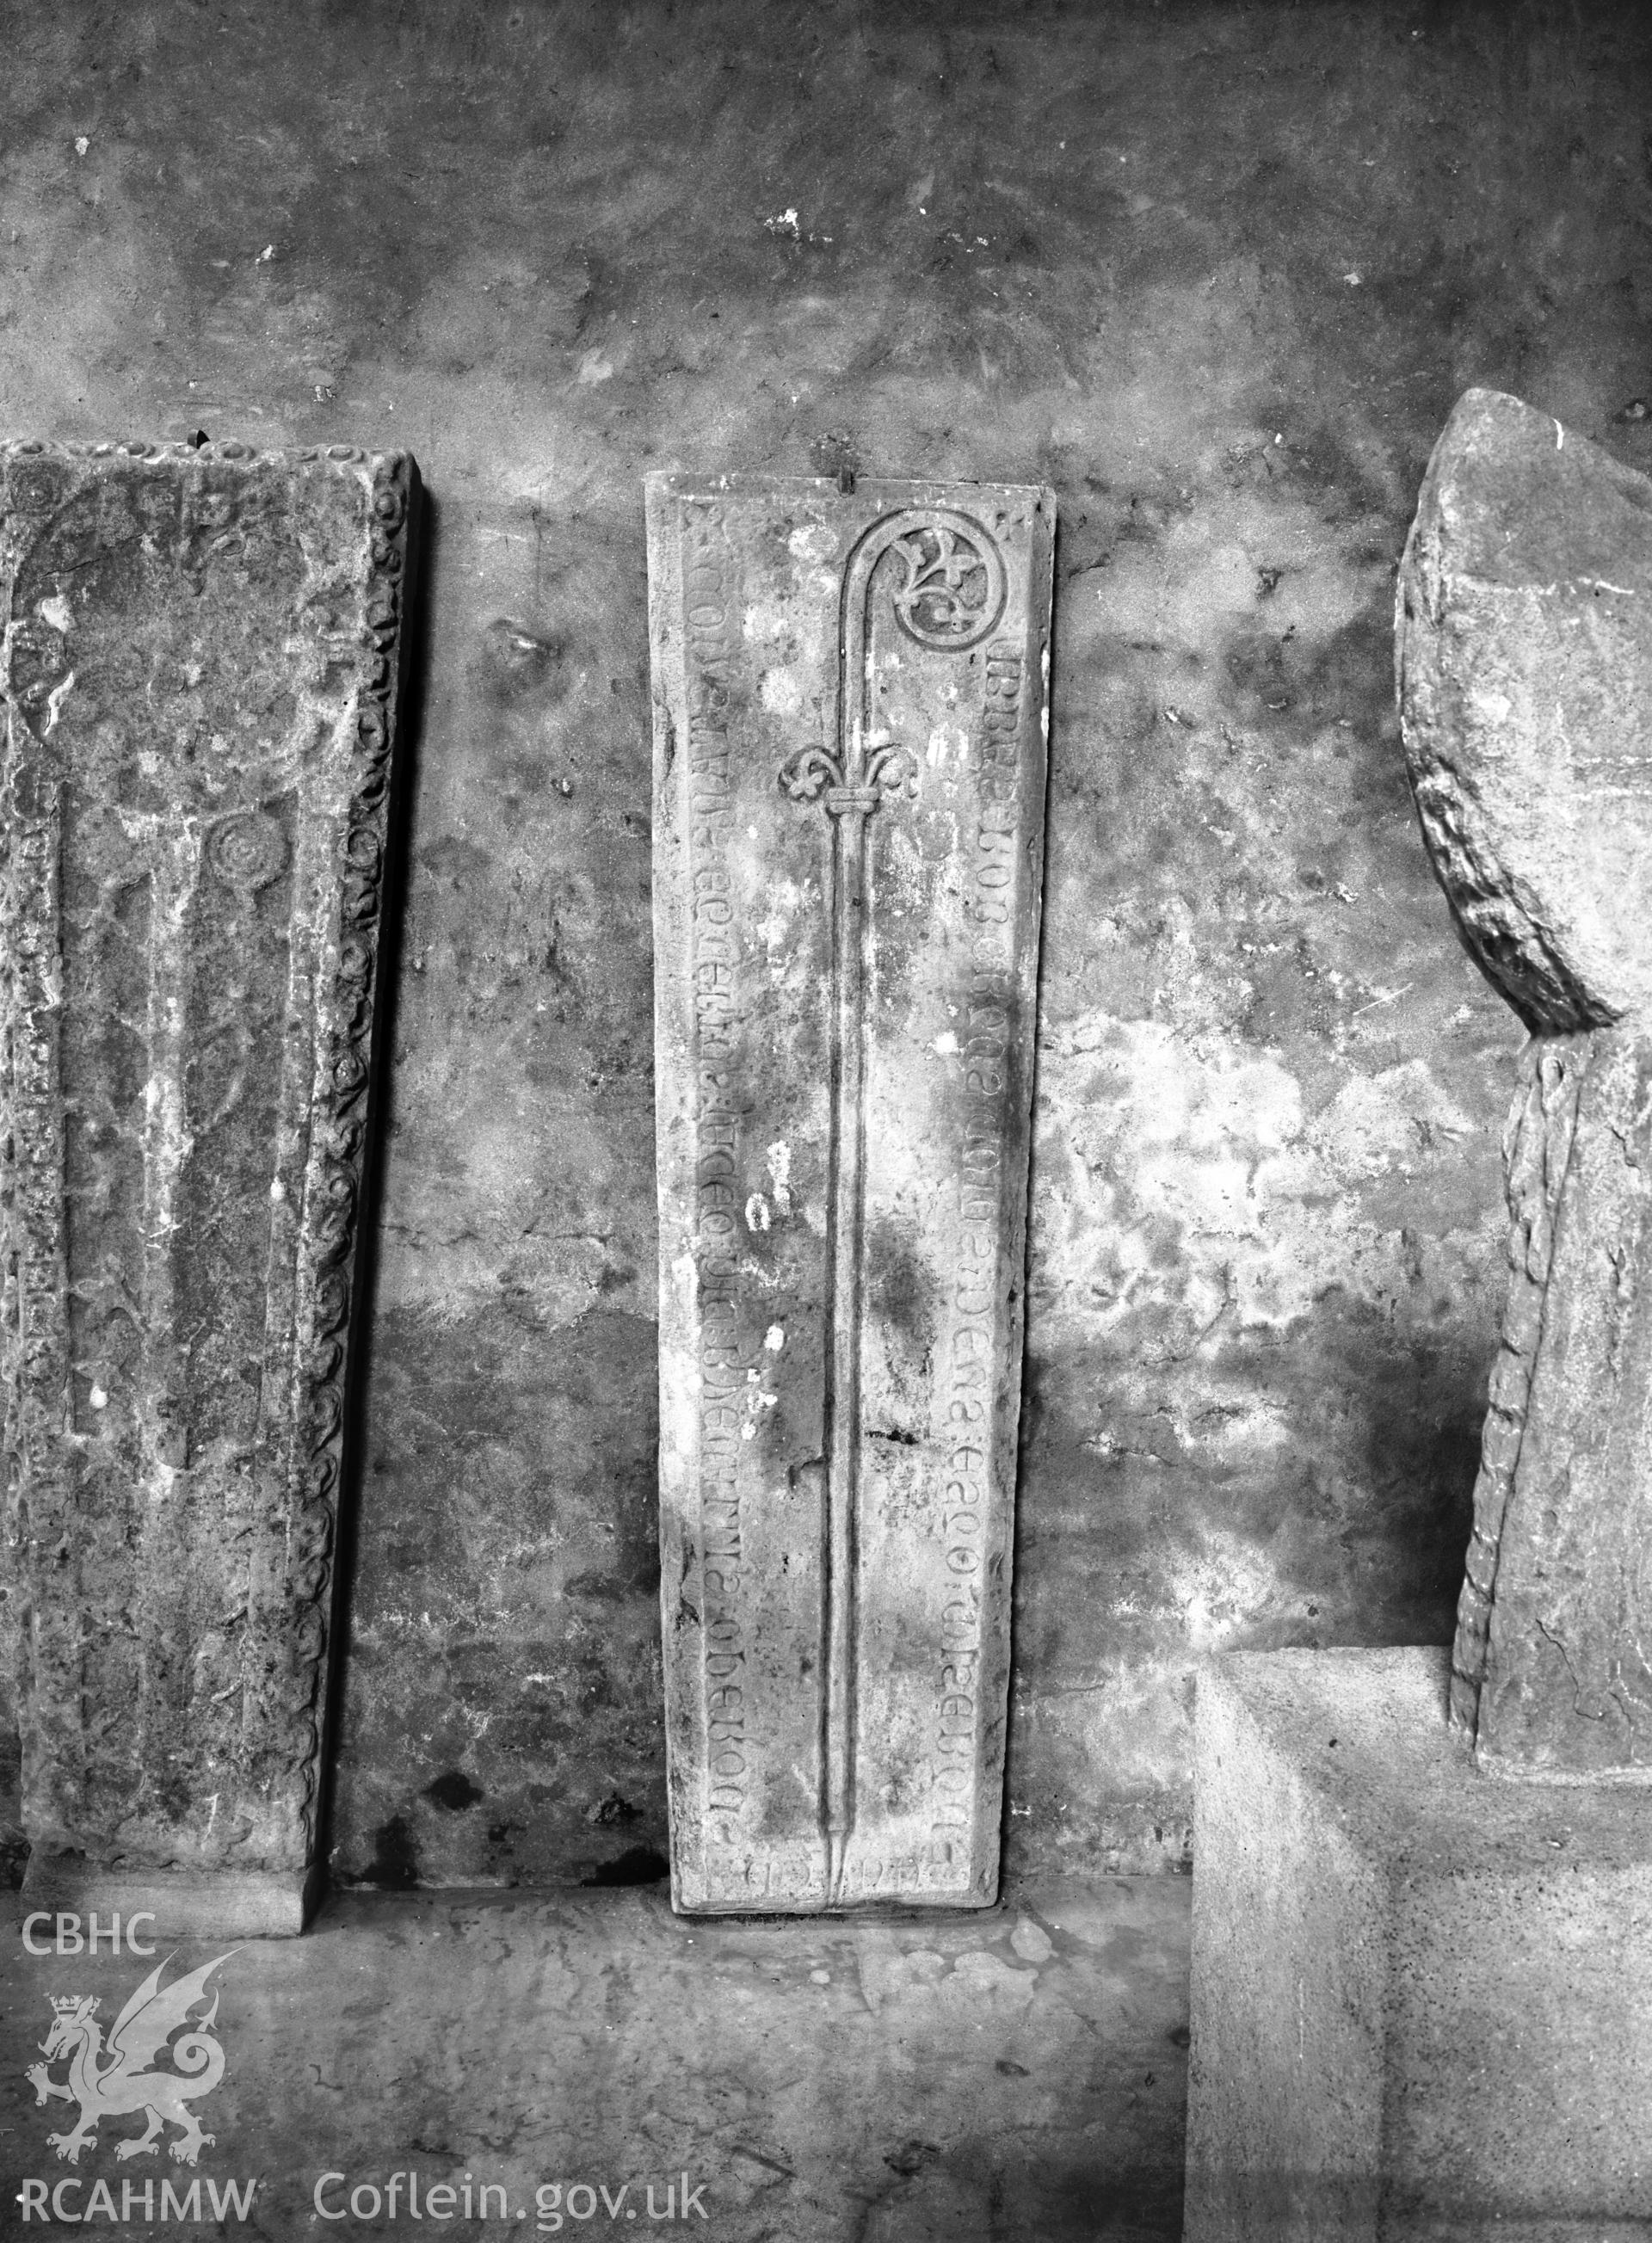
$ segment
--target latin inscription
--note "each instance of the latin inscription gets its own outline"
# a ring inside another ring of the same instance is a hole
[[[706,1719],[706,1809],[718,1842],[734,1844],[748,1799],[745,1626],[741,1608],[743,1551],[738,1465],[745,1410],[739,1276],[742,1194],[739,1116],[735,1099],[739,961],[730,864],[733,794],[729,724],[729,677],[737,644],[736,574],[719,509],[712,505],[689,515],[684,585],[692,911],[691,950],[695,1021],[697,1270],[700,1384],[699,1483]]]
[[[1004,1115],[1015,960],[1008,936],[1017,835],[1023,657],[1016,647],[997,641],[988,649],[979,755],[979,799],[967,906],[971,967],[967,994],[968,1038],[963,1046],[962,1140],[959,1164],[951,1390],[947,1417],[952,1434],[942,1521],[950,1593],[942,1611],[932,1830],[965,1830],[970,1826],[977,1730],[983,1528],[989,1502],[991,1464],[987,1430],[997,1317],[996,1283],[1002,1244]]]

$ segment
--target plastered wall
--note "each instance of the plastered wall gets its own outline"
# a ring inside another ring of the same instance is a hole
[[[1431,441],[1463,386],[1507,387],[1652,470],[1652,71],[1637,10],[1575,5],[64,5],[11,12],[0,106],[0,426],[17,435],[213,435],[411,446],[434,495],[424,668],[332,1835],[340,1876],[383,1884],[651,1876],[664,1835],[656,1610],[649,783],[641,475],[660,467],[1048,480],[1061,504],[1049,855],[1008,1829],[1014,1868],[1175,1868],[1187,1857],[1191,1669],[1218,1647],[1447,1639],[1501,1281],[1500,1133],[1520,1030],[1460,953],[1413,827],[1390,708],[1392,574]]]

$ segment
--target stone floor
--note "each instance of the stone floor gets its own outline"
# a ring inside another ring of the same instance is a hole
[[[429,2234],[432,2217],[461,2235],[591,2233],[617,2221],[701,2231],[716,2243],[1116,2243],[1179,2235],[1187,2033],[1189,1881],[1163,1876],[1032,1889],[981,1916],[909,1915],[854,1922],[676,1919],[661,1888],[600,1891],[425,1893],[334,1898],[306,1938],[235,1949],[212,1979],[226,2071],[199,2112],[210,2141],[194,2168],[160,2154],[123,2163],[117,2148],[139,2133],[138,2115],[111,2118],[72,2167],[47,2142],[74,2122],[72,2103],[40,2108],[24,2074],[52,2024],[51,1998],[96,1994],[105,2033],[139,1982],[169,1955],[164,1925],[139,1932],[155,1956],[57,1954],[51,1922],[32,1924],[33,1956],[13,1930],[0,1980],[0,2170],[17,2233],[79,2218],[90,2233],[147,2233],[201,2184],[197,2233],[286,2239]],[[218,1952],[191,1944],[165,1964],[166,1985]],[[417,2174],[418,2219],[410,2218],[408,2173]]]

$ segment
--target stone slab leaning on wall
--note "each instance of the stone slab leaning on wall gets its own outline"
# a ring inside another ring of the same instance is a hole
[[[297,1931],[314,1883],[345,1407],[379,979],[376,958],[418,480],[412,459],[352,450],[256,455],[241,448],[12,444],[0,452],[0,570],[6,706],[0,802],[0,1095],[8,1585],[22,1736],[27,1892],[43,1904],[151,1907],[162,1930]]]
[[[1453,1718],[1505,1773],[1574,1780],[1652,1780],[1652,483],[1543,413],[1496,392],[1470,391],[1459,401],[1433,455],[1399,575],[1396,660],[1406,751],[1425,838],[1467,947],[1533,1032],[1507,1136],[1511,1283],[1487,1412],[1453,1662]]]
[[[893,1900],[981,1907],[995,1897],[1008,1668],[1009,1581],[1022,1354],[1027,1178],[1043,837],[1053,495],[1025,487],[734,478],[650,480],[648,509],[654,693],[657,1063],[661,1248],[661,1532],[674,1903],[683,1910],[814,1910]]]

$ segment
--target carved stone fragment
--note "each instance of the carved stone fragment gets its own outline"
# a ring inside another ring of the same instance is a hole
[[[1452,1712],[1487,1766],[1547,1778],[1652,1778],[1652,485],[1552,419],[1507,396],[1471,390],[1459,403],[1432,456],[1400,574],[1397,621],[1399,693],[1407,758],[1425,837],[1467,947],[1534,1033],[1507,1136],[1511,1279],[1500,1352],[1494,1372],[1453,1664]]]
[[[341,1461],[378,976],[374,969],[417,470],[406,455],[14,443],[0,451],[0,553],[6,724],[0,782],[0,1175],[9,1564],[31,1891],[65,1899],[164,1890],[191,1924],[296,1930],[314,1861]]]
[[[1053,501],[1047,491],[1011,487],[726,479],[651,479],[648,497],[656,759],[657,1083],[662,1275],[661,1533],[675,1904],[683,1910],[817,1910],[894,1899],[981,1907],[996,1893],[1022,1337],[1028,1144],[1041,887]]]

